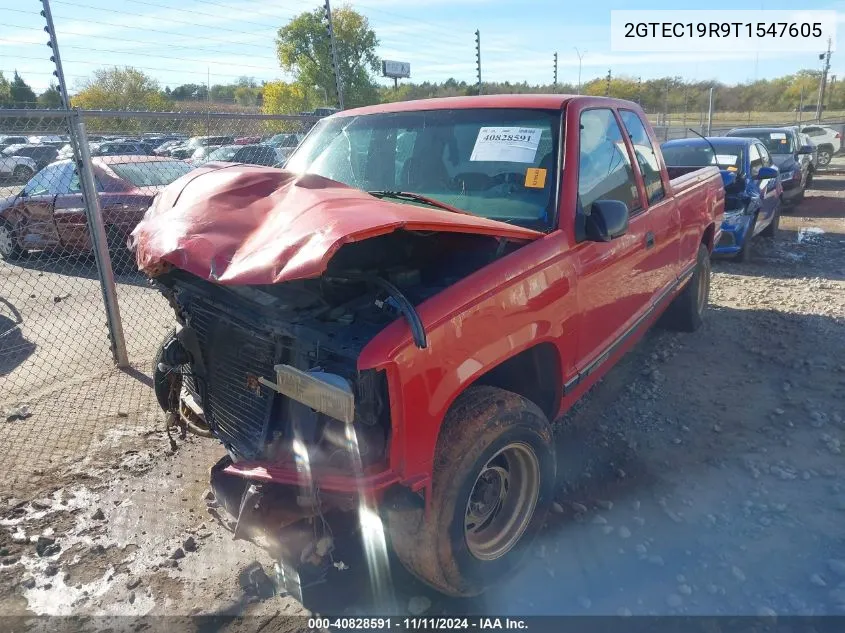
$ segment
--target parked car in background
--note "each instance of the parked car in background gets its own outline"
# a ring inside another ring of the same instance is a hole
[[[12,145],[21,145],[29,143],[28,137],[24,136],[0,136],[0,151],[1,151]]]
[[[247,136],[245,137],[238,137],[234,139],[233,143],[237,145],[246,145],[259,144],[262,140],[262,136]]]
[[[184,145],[184,141],[180,139],[171,139],[173,140],[164,141],[158,146],[153,150],[156,155],[168,155],[169,151],[178,147]]]
[[[265,143],[279,149],[283,157],[282,164],[285,161],[301,142],[304,137],[302,134],[288,133],[282,133],[272,137]]]
[[[187,159],[190,164],[197,164],[197,162],[205,162],[208,156],[219,148],[218,146],[202,146],[194,148],[185,148],[191,152]]]
[[[288,171],[256,166],[207,164],[164,190],[131,236],[138,263],[172,304],[177,327],[166,337],[153,364],[156,399],[178,421],[208,429],[229,453],[211,468],[211,487],[222,510],[235,514],[239,531],[248,539],[254,528],[286,544],[286,564],[299,567],[325,532],[298,529],[298,523],[362,507],[378,525],[379,547],[388,543],[405,568],[438,591],[453,596],[475,596],[516,572],[552,508],[561,471],[551,422],[567,411],[663,316],[667,326],[692,332],[703,323],[710,285],[710,252],[719,235],[726,194],[715,166],[670,179],[649,121],[637,103],[600,97],[510,94],[380,104],[323,118],[287,162]],[[411,148],[399,170],[393,165],[399,131],[410,131]],[[294,546],[288,527],[309,538]],[[284,589],[299,592],[296,571]]]
[[[234,137],[230,136],[197,136],[189,139],[185,144],[188,147],[196,148],[199,147],[210,147],[208,146],[218,147],[230,144],[234,144]]]
[[[271,167],[275,166],[280,167],[287,157],[281,149],[263,144],[254,144],[241,147],[231,158],[230,162],[260,165]]]
[[[3,150],[3,154],[9,156],[23,156],[31,158],[36,164],[36,169],[38,171],[58,158],[59,150],[55,146],[47,144],[27,144],[23,145],[13,145]]]
[[[782,201],[784,205],[794,205],[801,201],[804,197],[810,172],[811,155],[814,150],[810,145],[802,145],[797,130],[793,128],[760,128],[736,128],[729,131],[725,136],[756,138],[760,140],[769,152],[780,173],[780,181],[783,188],[783,194]]]
[[[137,142],[117,141],[107,141],[99,144],[95,147],[92,146],[91,152],[92,156],[129,155],[150,155],[153,149],[141,143]]]
[[[841,152],[843,148],[842,139],[842,135],[835,130],[829,127],[817,125],[801,126],[801,131],[808,136],[818,148],[818,166],[823,167],[827,166],[831,161],[833,156]]]
[[[18,183],[25,182],[35,174],[38,170],[35,161],[28,157],[0,154],[0,180],[12,181]]]
[[[32,136],[28,137],[28,142],[32,144],[46,144],[53,145],[60,147],[66,143],[67,139],[57,135],[41,135],[39,136]]]
[[[169,157],[180,160],[184,160],[191,159],[193,154],[200,148],[190,147],[182,145],[171,149],[167,151],[166,155]]]
[[[8,261],[14,260],[24,255],[28,250],[57,249],[74,252],[86,252],[91,246],[78,174],[72,161],[64,160],[49,165],[32,177],[18,194],[0,202],[0,257]],[[159,190],[191,170],[184,162],[163,158],[132,155],[99,157],[93,159],[94,174],[110,249],[117,250],[125,247],[126,238],[141,219]]]
[[[226,145],[215,149],[211,152],[205,153],[202,156],[195,159],[191,156],[190,163],[196,167],[207,162],[227,162],[244,146],[238,145]]]
[[[667,141],[661,146],[670,174],[679,174],[686,170],[715,164],[721,170],[726,193],[724,218],[721,226],[722,234],[713,251],[713,255],[729,255],[740,261],[747,261],[750,257],[751,239],[757,235],[774,236],[779,226],[782,187],[779,181],[779,171],[765,146],[759,139],[742,137],[694,137]]]
[[[811,139],[809,136],[799,131],[798,135],[799,145],[803,147],[808,147],[813,150],[808,154],[809,162],[809,172],[807,178],[806,187],[808,188],[812,187],[814,176],[819,167],[819,149]]]

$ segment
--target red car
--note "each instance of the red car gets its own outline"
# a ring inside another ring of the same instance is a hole
[[[56,249],[74,252],[86,252],[92,249],[78,176],[71,160],[63,160],[48,165],[31,178],[17,195],[0,201],[0,257],[8,261],[21,257],[29,250]],[[180,161],[163,157],[134,156],[107,156],[93,158],[96,185],[100,193],[100,202],[108,239],[111,248],[119,248],[124,244],[128,235],[141,219],[158,191],[189,171],[192,167]]]
[[[164,190],[132,237],[139,266],[155,279],[175,309],[177,325],[156,358],[155,388],[160,404],[188,426],[216,435],[230,454],[212,469],[212,486],[221,505],[238,517],[237,536],[263,535],[286,560],[312,561],[327,550],[329,511],[359,510],[362,536],[377,561],[387,542],[411,573],[447,595],[476,595],[519,563],[554,500],[556,461],[551,425],[625,353],[662,314],[670,327],[692,332],[701,324],[709,293],[710,253],[719,237],[725,194],[718,168],[705,167],[671,180],[648,119],[636,103],[614,99],[560,95],[503,95],[401,102],[345,111],[319,121],[287,162],[285,171],[245,165],[208,165]],[[315,539],[298,551],[295,538]]]

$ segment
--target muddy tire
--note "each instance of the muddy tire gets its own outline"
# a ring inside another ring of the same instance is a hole
[[[681,292],[668,307],[661,320],[661,325],[668,329],[687,332],[692,332],[698,329],[703,321],[703,313],[706,308],[709,296],[711,268],[710,257],[708,250],[704,244],[699,244],[696,265],[692,277]]]
[[[17,231],[11,223],[5,220],[0,219],[0,258],[6,261],[14,261],[20,259],[24,254],[24,250],[21,248],[18,240]]]
[[[452,596],[476,596],[517,568],[543,523],[553,499],[556,463],[550,424],[538,406],[517,394],[494,387],[476,386],[458,397],[446,416],[437,445],[428,517],[419,504],[392,504],[386,510],[389,535],[394,552],[406,568],[419,579],[445,594]]]
[[[766,228],[761,231],[760,235],[764,237],[769,237],[773,238],[776,234],[779,228],[779,225],[781,213],[780,204],[776,208],[774,215],[770,223]]]

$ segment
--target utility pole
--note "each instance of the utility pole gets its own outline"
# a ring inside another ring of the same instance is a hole
[[[478,29],[475,31],[476,43],[476,55],[477,73],[477,77],[478,95],[482,95],[482,86],[481,63],[481,55],[480,36],[480,32]]]
[[[553,83],[555,90],[557,89],[558,79],[558,53],[554,51],[554,70]]]
[[[582,61],[587,52],[586,50],[582,54],[577,47],[573,47],[577,55],[579,60],[578,73],[578,85],[577,94],[581,95],[581,81]]]
[[[712,86],[709,90],[708,114],[707,119],[707,136],[711,136],[712,126],[713,102],[714,89]]]
[[[827,76],[830,69],[831,47],[831,40],[829,37],[827,52],[819,55],[819,59],[824,61],[822,75],[820,82],[818,99],[817,103],[816,120],[820,122],[822,117],[824,100],[827,81]]]
[[[610,96],[610,89],[612,76],[611,69],[609,69],[608,72],[606,79],[606,83],[605,96]]]
[[[344,104],[341,78],[337,55],[331,10],[330,4],[330,0],[325,0],[325,9],[328,33],[330,38],[330,42],[333,68],[335,77],[339,109],[344,110]]]

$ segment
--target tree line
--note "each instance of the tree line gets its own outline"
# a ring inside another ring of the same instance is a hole
[[[166,111],[195,108],[203,102],[219,106],[224,104],[247,110],[289,114],[310,111],[317,107],[338,105],[338,87],[333,70],[331,46],[322,8],[297,15],[278,31],[275,44],[281,70],[293,77],[292,81],[257,82],[254,78],[245,76],[230,84],[188,84],[162,88],[155,79],[132,67],[100,68],[72,90],[71,104],[88,109],[145,110]],[[638,102],[649,113],[696,113],[706,111],[710,88],[714,89],[716,111],[724,112],[784,112],[816,103],[820,73],[814,70],[803,70],[793,74],[729,85],[713,81],[686,81],[681,76],[642,80],[638,77],[605,75],[589,80],[580,87],[571,84],[535,85],[524,82],[484,82],[480,88],[483,94],[533,93],[576,93],[613,96]],[[381,66],[376,51],[379,40],[364,15],[345,5],[331,12],[345,108],[403,100],[479,94],[479,87],[475,83],[450,79],[440,82],[403,82],[397,87],[379,85],[376,78]],[[37,96],[16,71],[10,82],[0,72],[0,107],[57,107],[60,101],[57,92],[52,87]],[[834,84],[828,89],[825,107],[829,110],[845,110],[845,90]]]

